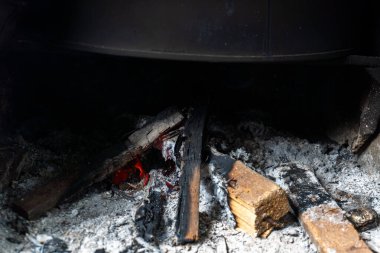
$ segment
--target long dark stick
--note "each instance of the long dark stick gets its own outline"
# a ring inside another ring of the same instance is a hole
[[[203,133],[206,116],[206,108],[200,107],[194,110],[187,123],[184,130],[184,149],[182,163],[181,185],[177,224],[177,239],[178,243],[192,242],[198,240],[199,236],[199,201],[200,179],[201,158]]]

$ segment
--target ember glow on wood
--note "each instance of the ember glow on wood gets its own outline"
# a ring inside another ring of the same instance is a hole
[[[201,158],[203,133],[206,116],[206,109],[203,107],[199,107],[193,111],[185,127],[184,134],[185,139],[183,156],[181,164],[182,172],[180,182],[180,194],[177,225],[177,239],[178,243],[192,242],[198,240],[199,236],[199,201],[200,179]]]
[[[371,252],[354,227],[345,217],[344,212],[320,184],[318,180],[310,168],[297,164],[286,164],[269,170],[269,174],[277,179],[276,180],[287,192],[298,214],[298,218],[305,229],[320,252],[324,253],[337,252],[335,253],[352,252]]]
[[[143,179],[143,184],[144,186],[148,183],[149,179],[149,173],[146,172],[143,167],[140,159],[137,157],[136,159],[132,161],[124,167],[116,171],[113,178],[112,183],[116,185],[120,185],[128,180],[132,180],[137,178],[139,181]]]
[[[84,164],[59,176],[41,187],[36,189],[26,196],[23,197],[13,204],[15,210],[21,215],[29,219],[33,219],[37,218],[55,206],[63,200],[91,185],[107,178],[108,176],[126,165],[152,146],[154,142],[163,134],[179,125],[184,119],[183,115],[175,109],[171,108],[160,113],[149,123],[131,134],[125,144],[119,144],[115,145],[95,156]]]

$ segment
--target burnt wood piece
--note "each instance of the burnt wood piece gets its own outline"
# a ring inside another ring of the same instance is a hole
[[[171,108],[160,113],[149,123],[134,132],[130,135],[125,143],[117,144],[89,159],[89,162],[82,164],[73,170],[68,170],[63,174],[55,178],[18,200],[13,204],[14,210],[24,217],[31,219],[37,218],[58,204],[63,200],[93,184],[103,180],[112,173],[119,169],[151,147],[154,142],[163,134],[178,126],[184,119],[183,115],[176,110]]]
[[[317,246],[318,252],[324,253],[335,252],[355,252],[366,253],[371,251],[362,239],[354,227],[346,218],[344,212],[321,185],[311,169],[304,165],[293,163],[289,163],[268,169],[267,173],[271,176],[275,178],[277,183],[287,192],[293,206],[298,215],[298,219],[308,234],[315,245]]]
[[[201,158],[203,133],[206,117],[206,107],[197,107],[192,113],[185,126],[184,133],[184,137],[183,141],[184,143],[183,155],[181,163],[182,174],[180,180],[180,195],[178,207],[177,228],[177,242],[181,244],[198,240],[199,236],[199,201],[200,179]]]

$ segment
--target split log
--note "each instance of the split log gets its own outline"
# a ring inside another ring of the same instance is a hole
[[[286,190],[291,201],[295,209],[298,213],[298,218],[313,242],[317,247],[319,252],[324,253],[334,252],[338,253],[349,252],[367,253],[371,252],[354,227],[345,217],[345,213],[331,197],[321,185],[310,168],[294,163],[290,163],[274,168],[269,169],[268,174],[274,177],[279,184]]]
[[[183,115],[174,109],[168,109],[159,114],[149,123],[134,132],[130,135],[125,143],[117,144],[95,156],[86,163],[81,165],[74,170],[66,171],[65,173],[50,181],[41,187],[36,189],[13,204],[14,210],[23,216],[29,219],[33,219],[37,218],[55,206],[63,200],[93,184],[103,180],[112,173],[124,166],[151,147],[156,140],[163,134],[178,126],[184,119]]]
[[[236,161],[228,156],[218,153],[214,150],[211,150],[211,156],[209,167],[213,167],[212,174],[218,174],[223,177],[227,185],[226,189],[228,194],[228,200],[225,196],[224,203],[228,204],[237,223],[237,227],[254,237],[260,236],[265,237],[277,226],[281,223],[281,219],[289,212],[290,208],[285,191],[272,181],[254,171],[246,166],[241,161]],[[220,193],[216,195],[219,198]]]
[[[182,172],[180,180],[180,193],[177,223],[177,242],[181,244],[198,240],[199,236],[199,201],[200,179],[201,158],[203,133],[206,117],[206,109],[203,107],[199,107],[193,111],[185,126],[184,133],[184,140],[183,138],[184,146],[183,155],[181,163]]]

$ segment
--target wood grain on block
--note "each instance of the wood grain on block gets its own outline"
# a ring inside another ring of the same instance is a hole
[[[237,216],[236,215],[235,220],[236,218],[237,228],[244,232],[253,237],[257,237],[257,230],[249,224]],[[267,238],[275,227],[272,226],[266,230],[262,233],[260,235],[261,238]]]
[[[317,247],[319,252],[326,253],[355,252],[359,253],[372,252],[360,237],[354,226],[344,217],[344,212],[330,196],[325,189],[321,185],[311,169],[303,165],[290,163],[268,170],[268,174],[276,179],[276,181],[287,193],[294,207],[298,214],[298,217],[313,242]]]
[[[289,212],[289,206],[286,194],[277,184],[254,171],[246,166],[241,161],[236,161],[233,165],[232,169],[227,173],[227,179],[231,182],[228,187],[230,209],[236,217],[237,223],[242,229],[251,235],[258,236],[273,228],[273,226],[268,220],[278,221]]]

